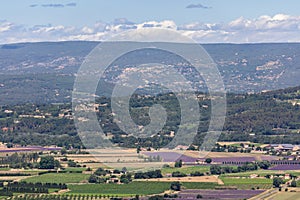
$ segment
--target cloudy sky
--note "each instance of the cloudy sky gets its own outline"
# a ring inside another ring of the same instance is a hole
[[[300,0],[84,0],[25,0],[2,0],[0,8],[0,44],[20,42],[51,41],[76,40],[103,40],[114,34],[130,29],[162,27],[177,30],[186,35],[201,43],[247,43],[270,42],[300,42]]]

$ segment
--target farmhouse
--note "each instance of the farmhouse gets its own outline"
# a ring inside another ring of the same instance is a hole
[[[4,132],[10,132],[8,131],[13,132],[13,128],[11,127],[3,127],[1,130]]]
[[[298,151],[300,148],[298,145],[288,144],[271,144],[265,147],[268,149],[274,149],[276,151]]]
[[[188,146],[183,145],[179,145],[174,148],[176,150],[186,150],[190,147]]]

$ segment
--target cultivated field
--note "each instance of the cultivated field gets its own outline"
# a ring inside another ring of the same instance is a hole
[[[268,189],[272,188],[272,181],[271,179],[261,178],[235,178],[221,177],[221,179],[223,182],[225,186],[234,186],[238,188],[239,189]]]
[[[210,168],[209,166],[185,166],[181,168],[172,168],[174,167],[167,168],[162,168],[162,174],[165,174],[163,175],[177,171],[182,172],[180,173],[191,174],[193,172],[203,172],[201,173],[209,172]]]
[[[67,194],[106,194],[122,196],[129,196],[137,194],[142,195],[158,194],[170,189],[170,182],[153,182],[139,181],[135,181],[128,184],[121,185],[113,184],[70,184],[68,189],[72,190]],[[187,182],[182,183],[182,187],[188,189],[214,189],[217,184],[215,183],[188,182]]]
[[[166,178],[148,179],[142,179],[137,181],[155,182],[172,182],[176,181],[183,182],[205,182],[223,184],[222,180],[221,180],[216,176],[201,176],[197,177],[174,177]]]
[[[268,200],[300,200],[300,192],[279,192],[269,198],[266,199]]]
[[[35,176],[24,179],[23,180],[27,182],[35,183],[39,182],[44,183],[78,183],[86,181],[89,177],[90,176],[89,174],[75,173],[46,173],[48,174],[38,175],[40,176]]]
[[[169,189],[170,187],[170,183],[162,182],[159,183],[155,182],[133,182],[129,184],[120,185],[116,184],[85,184],[69,185],[69,189],[72,190],[68,193],[77,194],[108,194],[112,195],[112,194],[120,196],[131,196],[136,194],[143,195],[156,194],[161,193]]]
[[[127,169],[138,170],[153,168],[160,168],[166,163],[162,162],[150,162],[145,159],[149,157],[143,153],[137,154],[136,149],[98,149],[94,150],[87,150],[92,154],[82,155],[68,155],[68,159],[70,159],[79,162],[88,167],[95,168],[101,167],[110,168],[123,169],[121,168],[126,167]]]
[[[265,191],[263,190],[184,190],[180,192],[179,192],[178,196],[179,195],[181,199],[197,199],[197,195],[201,195],[203,197],[198,199],[216,199],[220,200],[239,199],[247,199],[258,195]]]
[[[212,157],[210,158],[217,157],[248,157],[257,156],[257,154],[251,153],[244,153],[236,152],[232,153],[224,152],[207,152],[191,151],[185,151],[184,154],[188,156],[197,157],[203,157],[200,155],[208,155],[205,157]]]

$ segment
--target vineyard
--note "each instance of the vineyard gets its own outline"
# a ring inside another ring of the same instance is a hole
[[[170,183],[162,182],[140,182],[134,181],[134,182],[127,184],[122,185],[112,184],[78,184],[68,185],[68,187],[71,191],[69,192],[72,194],[95,194],[110,195],[127,196],[131,196],[136,194],[143,195],[156,194],[161,193],[170,188]]]
[[[79,195],[81,194],[75,195],[72,194],[68,195],[54,195],[36,194],[38,195],[31,194],[27,194],[25,195],[15,196],[10,199],[15,200],[103,200],[113,198],[117,199],[119,198],[115,195]]]
[[[272,181],[271,179],[261,178],[252,178],[254,179],[248,178],[230,178],[225,177],[221,178],[224,183],[225,186],[234,186],[238,188],[239,189],[245,190],[248,189],[248,190],[253,189],[268,189],[272,188]]]
[[[25,181],[34,183],[39,182],[44,183],[48,182],[55,183],[78,183],[80,182],[88,179],[90,175],[89,174],[75,173],[46,173],[48,174],[43,174],[38,176],[34,176],[23,180]]]

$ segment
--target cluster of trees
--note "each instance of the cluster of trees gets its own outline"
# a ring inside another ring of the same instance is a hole
[[[0,176],[2,177],[4,177],[7,176],[5,177],[10,176],[31,176],[31,174],[29,173],[1,173]],[[0,181],[0,186],[2,184]]]
[[[26,168],[24,169],[31,168],[38,168],[38,164],[37,161],[39,157],[38,153],[14,153],[5,157],[0,158],[0,165],[5,165],[10,167],[11,168]]]
[[[251,153],[251,151],[255,149],[260,148],[260,147],[255,148],[255,146],[253,145],[249,146],[251,147],[245,148],[243,143],[242,142],[238,148],[238,146],[228,145],[221,145],[218,143],[216,143],[215,147],[210,151],[215,152],[234,152],[247,153]]]
[[[174,199],[178,198],[178,194],[169,194],[165,193],[163,197],[165,198],[169,198]]]
[[[42,153],[38,154],[39,153],[14,153],[1,158],[0,159],[0,168],[3,167],[7,167],[19,169],[22,168],[29,169],[27,168],[34,169],[32,168],[41,169],[56,169],[61,167],[61,166],[60,162],[50,155],[43,156]],[[62,157],[61,161],[68,161],[67,159],[63,158]],[[37,162],[39,158],[40,158],[40,162]],[[22,173],[22,176],[27,175]],[[68,162],[69,166],[71,161]],[[78,165],[75,163],[77,168]],[[15,176],[19,174],[14,174]],[[73,163],[70,165],[73,166]],[[43,173],[45,172],[40,172]]]
[[[59,168],[61,166],[58,160],[55,160],[53,156],[44,156],[42,157],[41,158],[39,164],[39,168],[42,169],[50,169]]]
[[[80,167],[82,166],[73,160],[67,160],[68,167]]]
[[[48,188],[44,187],[35,188],[29,187],[15,187],[5,186],[3,189],[3,190],[8,191],[14,193],[40,193],[38,194],[43,193],[49,193]]]
[[[268,169],[271,165],[272,164],[268,161],[260,161],[262,162],[257,162],[257,165],[262,169]]]
[[[124,167],[121,171],[116,169],[111,172],[110,170],[104,170],[103,168],[99,168],[89,177],[88,182],[91,183],[105,183],[109,180],[113,178],[115,182],[119,182],[120,181],[121,183],[126,184],[130,183],[132,180],[132,175],[131,173],[127,173],[127,169]],[[107,176],[108,175],[110,176]]]
[[[163,177],[161,171],[162,170],[153,170],[155,171],[142,172],[138,172],[134,174],[134,178],[137,179],[146,179],[157,178],[161,178]]]
[[[174,171],[176,172],[172,172],[172,177],[186,177],[187,175],[186,174],[179,171]]]
[[[126,184],[130,183],[132,180],[132,174],[130,173],[125,173],[127,174],[122,174],[120,177],[120,182]]]
[[[148,198],[150,199],[147,200],[158,200],[173,199],[177,199],[178,198],[178,194],[169,194],[165,193],[163,196],[159,195],[155,195]]]
[[[190,176],[204,176],[205,174],[201,172],[197,171],[193,172],[191,172]]]
[[[67,185],[66,184],[48,183],[35,183],[17,182],[10,182],[6,185],[4,185],[2,190],[0,190],[0,194],[2,194],[5,196],[11,196],[12,193],[40,193],[38,194],[45,193],[49,193],[49,189],[51,188],[56,189],[67,189]]]
[[[106,183],[106,182],[108,179],[108,177],[103,177],[110,173],[108,170],[104,170],[103,168],[99,168],[89,177],[88,182],[91,183]]]
[[[237,167],[233,166],[229,166],[211,165],[210,168],[210,173],[218,175],[228,173],[236,173],[249,171],[253,171],[259,169],[257,168],[267,169],[270,167],[270,163],[267,161],[261,161],[263,162],[253,163],[247,163]]]
[[[185,177],[188,175],[184,173],[179,171],[174,171],[176,172],[172,172],[172,177]],[[197,171],[193,172],[192,173],[191,171],[190,176],[204,176],[204,173]]]
[[[38,188],[39,187],[44,187],[56,189],[67,189],[67,185],[64,183],[39,183],[41,182],[33,183],[28,183],[25,181],[21,181],[23,182],[14,182],[7,185],[12,186],[19,186],[34,187]]]

